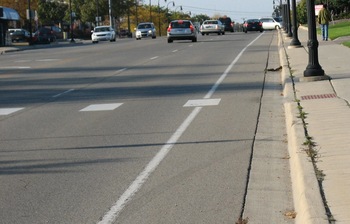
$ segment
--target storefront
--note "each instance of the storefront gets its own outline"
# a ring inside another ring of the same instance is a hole
[[[8,44],[8,39],[9,39],[7,31],[8,29],[8,25],[10,21],[19,21],[20,19],[18,12],[16,10],[9,8],[0,6],[0,46],[4,46]]]

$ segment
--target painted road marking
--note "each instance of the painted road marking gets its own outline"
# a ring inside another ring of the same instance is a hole
[[[111,104],[96,104],[90,105],[80,110],[80,111],[84,112],[89,111],[108,111],[113,110],[121,106],[124,103],[113,103]]]
[[[25,108],[0,108],[0,115],[8,115],[16,112]]]
[[[160,56],[157,56],[150,58],[150,60],[153,60],[158,58]]]
[[[182,107],[197,107],[210,106],[214,106],[219,104],[221,100],[222,99],[198,99],[196,100],[191,100],[187,101],[187,103]]]
[[[32,67],[26,66],[11,66],[7,67],[0,67],[0,69],[29,69]]]
[[[201,111],[202,107],[195,107],[191,113],[184,121],[170,138],[148,164],[145,168],[136,178],[128,188],[119,198],[112,206],[108,212],[104,215],[102,219],[98,224],[110,224],[114,223],[120,213],[127,203],[131,201],[132,197],[136,194],[148,178],[170,151],[177,142],[178,140],[186,130],[191,123]],[[249,46],[253,44],[262,34],[256,38],[241,51],[221,76],[216,82],[206,95],[205,97],[210,98],[223,80],[224,77],[226,77],[228,72],[239,59]]]
[[[174,53],[178,51],[179,50],[173,50],[172,52]]]
[[[74,89],[71,89],[66,91],[53,96],[51,97],[55,98],[68,93],[74,91]]]
[[[45,62],[58,61],[62,59],[60,59],[38,59],[35,61],[40,62]]]

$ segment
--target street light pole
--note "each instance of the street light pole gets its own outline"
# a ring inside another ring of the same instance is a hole
[[[307,0],[307,9],[308,31],[308,37],[309,39],[307,44],[309,51],[309,59],[308,64],[305,71],[304,72],[304,77],[325,76],[324,71],[320,65],[318,59],[318,46],[319,44],[317,40],[316,26],[315,15],[314,0]]]
[[[168,7],[171,2],[173,5],[174,8],[175,6],[175,2],[174,1],[170,1],[167,5],[167,17],[169,14],[169,12]],[[168,19],[167,22],[169,23],[170,22],[168,16],[167,18]]]
[[[159,31],[159,36],[161,36],[161,26],[160,21],[161,23],[160,18],[160,5],[159,1],[161,0],[158,0],[158,18],[159,22],[158,20],[159,24],[158,23]],[[167,1],[168,0],[164,0],[166,4]]]
[[[149,1],[150,15],[150,22],[152,22],[152,15],[151,4],[151,0]]]
[[[292,4],[293,20],[293,38],[290,44],[291,47],[301,47],[301,44],[298,38],[298,26],[297,21],[296,4],[296,0],[292,0]]]
[[[71,41],[69,42],[75,42],[73,38],[73,20],[72,9],[71,0],[69,0],[70,14],[70,29]]]
[[[30,0],[28,0],[28,12],[29,24],[28,26],[30,34],[29,43],[29,45],[32,45],[32,24],[31,13],[31,9],[30,2],[31,4]]]

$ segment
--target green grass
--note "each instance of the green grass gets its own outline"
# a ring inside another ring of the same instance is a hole
[[[342,22],[332,25],[332,23],[330,24],[329,29],[329,35],[330,39],[334,40],[335,39],[339,37],[346,36],[350,36],[350,22]]]
[[[347,42],[342,43],[343,45],[349,47],[350,49],[350,41],[345,41]]]
[[[339,37],[346,36],[350,36],[350,22],[348,21],[346,22],[340,22],[333,25],[334,24],[330,23],[329,28],[329,37],[332,41],[333,40]],[[321,31],[319,27],[317,29],[317,33],[320,34],[321,34]]]

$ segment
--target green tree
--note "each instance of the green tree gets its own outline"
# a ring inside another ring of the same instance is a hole
[[[306,0],[300,0],[302,1],[298,2],[296,10],[297,10],[297,20],[299,24],[306,24],[307,22],[307,11]]]
[[[49,1],[41,0],[40,2],[39,0],[38,11],[38,17],[40,21],[41,24],[46,24],[44,25],[52,24],[56,24],[62,22],[64,18],[65,14],[68,9],[68,5],[66,4],[61,0]]]

